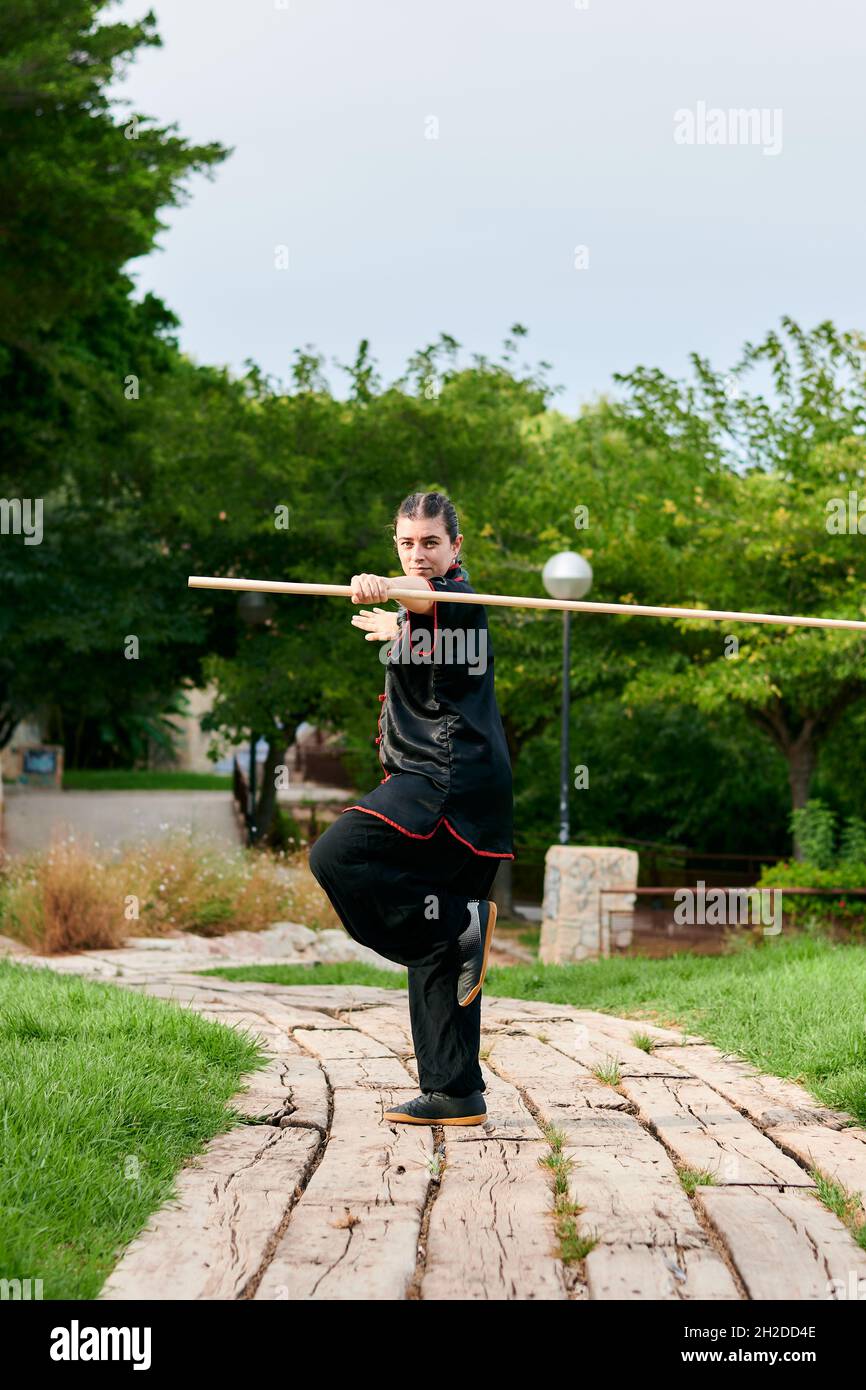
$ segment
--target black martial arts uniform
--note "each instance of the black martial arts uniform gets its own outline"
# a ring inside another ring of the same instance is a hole
[[[481,991],[468,1007],[458,1006],[456,938],[468,922],[467,900],[488,897],[500,861],[513,858],[512,769],[494,690],[493,651],[483,604],[450,604],[443,598],[425,615],[400,608],[398,636],[389,648],[377,739],[384,776],[377,787],[343,812],[313,846],[309,864],[350,935],[382,955],[408,967],[410,1017],[421,1090],[463,1096],[486,1088],[479,1062]],[[435,592],[475,592],[457,561],[446,574],[426,581]]]

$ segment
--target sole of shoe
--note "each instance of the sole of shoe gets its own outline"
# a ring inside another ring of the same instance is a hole
[[[384,1120],[395,1122],[432,1125],[472,1125],[486,1122],[488,1117],[486,1112],[475,1116],[439,1118],[440,1119],[417,1117],[395,1112],[385,1112],[383,1116]]]
[[[496,903],[489,899],[489,912],[485,936],[481,971],[478,982],[466,997],[457,1001],[460,1007],[465,1007],[472,1003],[482,988],[486,972],[489,953],[494,933],[497,915]]]

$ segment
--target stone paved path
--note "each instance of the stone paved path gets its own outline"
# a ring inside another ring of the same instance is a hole
[[[91,837],[104,850],[114,850],[125,844],[137,845],[144,839],[158,839],[166,830],[192,832],[213,842],[220,848],[237,848],[242,842],[230,792],[193,790],[182,791],[158,790],[58,791],[7,785],[5,792],[4,839],[6,852],[12,857],[47,850],[55,833]]]
[[[384,1107],[418,1093],[405,993],[360,986],[278,986],[195,976],[158,961],[154,952],[123,950],[40,959],[49,968],[74,971],[174,1001],[213,1020],[255,1031],[271,1060],[231,1103],[249,1122],[216,1139],[177,1176],[176,1195],[129,1246],[102,1290],[102,1299],[470,1299],[825,1300],[866,1294],[866,1256],[844,1224],[818,1200],[812,1167],[850,1191],[866,1195],[866,1130],[819,1104],[797,1085],[764,1074],[697,1037],[591,1011],[484,995],[482,1053],[489,1118],[485,1126],[432,1128],[383,1122]],[[582,1262],[567,1264],[558,1256],[548,1126],[561,1131],[571,1198],[581,1204],[576,1229],[598,1241]],[[678,1174],[687,1168],[715,1175],[688,1196]],[[649,1053],[631,1041],[637,1031],[655,1040]]]

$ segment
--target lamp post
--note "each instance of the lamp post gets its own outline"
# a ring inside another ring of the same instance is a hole
[[[584,557],[574,551],[564,551],[556,554],[547,561],[541,574],[544,585],[550,597],[565,600],[582,599],[590,589],[592,581],[592,568]],[[566,844],[569,838],[569,785],[570,781],[569,728],[570,661],[570,611],[566,609],[563,613],[563,655],[560,814],[559,843]]]
[[[251,630],[267,623],[273,615],[274,605],[267,595],[253,591],[246,591],[240,594],[237,604],[237,611],[240,618]],[[246,816],[248,846],[254,845],[257,832],[256,819],[256,752],[257,736],[254,729],[251,733],[248,784],[248,800]]]

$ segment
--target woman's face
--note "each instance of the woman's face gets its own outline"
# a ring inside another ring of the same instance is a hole
[[[441,517],[413,520],[401,516],[397,521],[396,536],[397,551],[404,573],[431,577],[444,575],[459,553],[463,538],[459,533],[454,543],[449,539]]]

